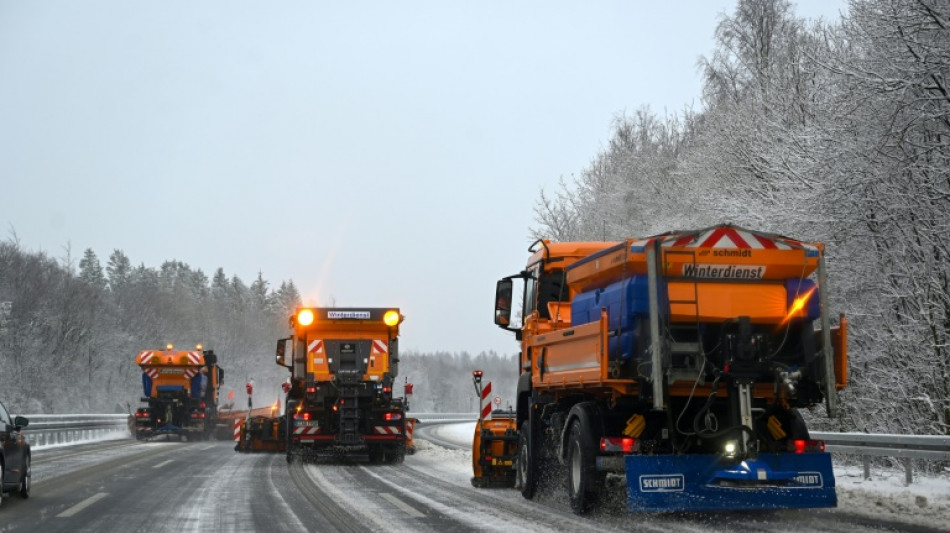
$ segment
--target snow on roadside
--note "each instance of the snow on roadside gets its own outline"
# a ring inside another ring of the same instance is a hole
[[[939,529],[946,528],[950,518],[950,471],[937,476],[927,476],[915,475],[912,485],[904,486],[904,470],[875,468],[871,472],[871,479],[864,480],[862,466],[835,464],[836,491],[838,496],[838,509],[844,511],[882,519],[905,521],[910,524],[923,525]]]

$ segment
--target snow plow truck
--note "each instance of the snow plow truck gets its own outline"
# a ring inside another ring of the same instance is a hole
[[[403,398],[394,398],[393,389],[398,372],[398,344],[399,326],[404,319],[397,308],[308,308],[300,308],[290,319],[293,336],[277,341],[276,362],[290,370],[291,378],[287,388],[283,430],[265,422],[263,426],[271,439],[282,435],[288,462],[300,457],[309,458],[322,456],[341,457],[363,456],[376,463],[401,463],[407,451],[407,414]]]
[[[217,415],[218,395],[224,372],[217,364],[217,357],[213,350],[203,350],[201,345],[190,351],[175,350],[170,343],[165,350],[146,350],[139,353],[135,361],[142,369],[143,396],[140,401],[146,404],[138,408],[134,416],[135,438],[142,440],[161,435],[173,435],[192,440],[203,440],[213,437],[219,428]],[[229,430],[224,423],[220,430],[226,436]]]
[[[799,410],[825,403],[829,417],[836,411],[836,391],[847,385],[847,321],[842,314],[834,326],[827,310],[824,246],[725,224],[699,230],[674,232],[619,242],[535,242],[525,271],[499,280],[496,289],[495,324],[514,333],[522,347],[515,416],[510,423],[518,441],[514,468],[516,485],[524,497],[532,499],[540,484],[561,480],[574,513],[584,514],[603,501],[611,475],[624,483],[629,512],[654,512],[833,507],[837,504],[831,458],[821,441],[812,440]],[[524,280],[519,324],[512,324],[513,280]],[[476,475],[505,476],[496,469],[481,469]]]

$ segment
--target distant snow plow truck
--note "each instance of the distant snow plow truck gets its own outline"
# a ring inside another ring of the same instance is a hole
[[[203,350],[200,344],[195,350],[185,351],[176,350],[169,344],[165,350],[147,350],[139,353],[135,361],[142,369],[143,396],[141,400],[145,405],[138,408],[135,414],[135,438],[142,440],[159,435],[174,435],[192,440],[204,440],[214,435],[218,425],[217,410],[219,389],[223,379],[223,371],[217,364],[217,357],[212,350]]]
[[[294,334],[278,342],[276,354],[277,363],[290,369],[291,377],[286,398],[283,435],[288,462],[297,457],[335,456],[339,457],[366,456],[372,462],[401,463],[407,451],[407,418],[404,400],[393,396],[393,388],[398,372],[398,344],[399,326],[404,318],[396,308],[302,308],[290,319]],[[271,435],[280,435],[280,430],[272,429]]]
[[[843,315],[833,327],[826,306],[824,246],[726,224],[700,230],[675,232],[617,243],[537,241],[525,270],[497,282],[495,324],[516,334],[522,349],[516,408],[517,446],[516,483],[526,498],[532,498],[545,471],[562,471],[572,510],[580,515],[597,505],[604,493],[608,474],[624,476],[629,511],[683,511],[833,507],[837,504],[831,459],[822,442],[811,439],[798,409],[825,402],[829,416],[836,408],[836,390],[847,385],[846,321]],[[512,326],[512,296],[514,279],[524,280],[521,327]],[[492,475],[495,470],[485,469],[475,474]]]

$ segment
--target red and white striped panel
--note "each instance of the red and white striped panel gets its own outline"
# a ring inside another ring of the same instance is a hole
[[[201,352],[197,351],[191,351],[187,352],[188,359],[191,364],[198,365],[202,364],[202,356]]]
[[[243,422],[244,421],[240,419],[236,419],[234,422],[233,435],[233,440],[236,442],[240,440],[241,427]]]
[[[399,426],[374,426],[374,433],[382,435],[399,435],[401,434]]]
[[[155,352],[151,351],[142,351],[139,356],[139,364],[148,364],[155,356]]]
[[[158,369],[154,368],[148,368],[143,370],[143,372],[151,378],[154,379],[158,377],[160,373]]]
[[[656,238],[662,239],[662,247],[713,248],[736,249],[775,249],[780,250],[803,249],[813,251],[818,251],[815,247],[809,244],[772,234],[757,232],[733,226],[716,226],[693,232],[675,233],[634,241],[631,247],[644,247],[653,243]]]
[[[491,382],[487,382],[482,391],[480,402],[481,408],[481,416],[482,420],[491,420],[492,403],[489,397],[492,389],[491,386]]]
[[[295,427],[294,431],[294,435],[315,435],[320,434],[322,428],[316,427]]]
[[[407,419],[406,424],[406,435],[408,440],[412,440],[413,438],[414,426],[414,419]]]
[[[380,354],[384,354],[388,353],[388,349],[385,342],[378,340],[373,340],[373,344],[371,354],[374,355]]]
[[[184,370],[183,375],[186,380],[189,380],[193,378],[199,371],[199,369],[195,368],[188,368]]]
[[[323,340],[311,340],[308,345],[308,354],[318,354],[323,353],[324,345]]]

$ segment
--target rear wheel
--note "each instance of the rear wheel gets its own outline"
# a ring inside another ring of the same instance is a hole
[[[19,489],[19,495],[25,499],[30,496],[31,484],[31,458],[29,454],[24,457],[24,462]]]
[[[518,451],[516,475],[516,484],[521,490],[523,497],[527,499],[532,499],[535,493],[537,486],[537,460],[535,454],[531,448],[532,439],[530,422],[526,420],[522,425],[519,432]]]
[[[395,449],[390,451],[386,452],[385,457],[385,462],[388,464],[400,464],[404,462],[405,452],[399,449]]]
[[[575,514],[585,514],[595,507],[599,501],[602,490],[602,476],[596,470],[595,460],[596,452],[590,442],[589,432],[583,431],[583,425],[578,419],[572,423],[569,433],[567,445],[567,462],[568,474],[566,478],[568,494],[572,509]]]

